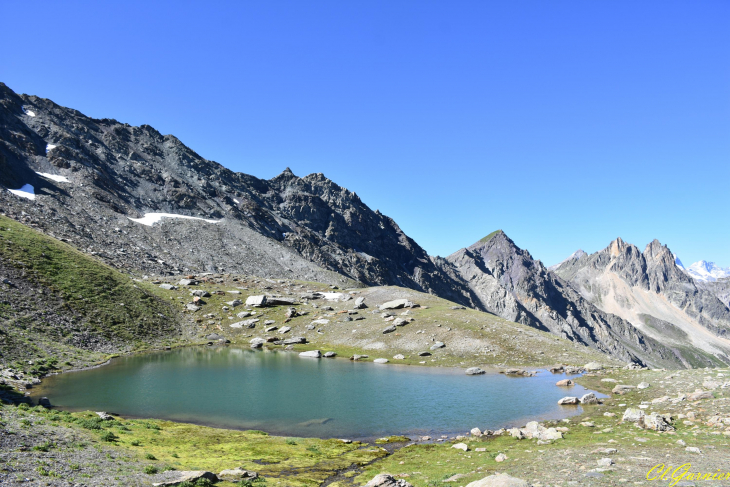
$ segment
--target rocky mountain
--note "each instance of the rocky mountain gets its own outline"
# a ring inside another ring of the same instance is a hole
[[[730,363],[730,308],[713,293],[701,286],[677,265],[676,258],[666,246],[655,240],[642,251],[618,238],[605,249],[594,254],[567,261],[552,271],[567,282],[584,298],[603,311],[618,316],[631,323],[640,331],[666,344],[692,363],[685,351],[695,349],[691,354],[695,356],[701,352]]]
[[[693,264],[686,268],[686,272],[693,278],[696,280],[709,282],[730,277],[730,268],[721,268],[714,263],[702,260]]]
[[[552,266],[548,267],[548,270],[553,270],[568,262],[580,259],[582,257],[588,255],[581,249],[579,249],[564,260],[559,263]]]
[[[467,288],[441,270],[421,247],[409,238],[392,219],[367,207],[356,194],[339,186],[319,173],[299,178],[288,169],[270,181],[231,171],[216,162],[206,160],[171,135],[163,135],[148,125],[136,127],[110,119],[94,119],[36,96],[19,95],[0,82],[0,186],[0,205],[4,214],[66,241],[114,266],[142,272],[161,274],[208,271],[245,273],[268,277],[287,277],[333,283],[391,284],[433,293],[468,306],[474,306]]]
[[[633,361],[656,365],[672,365],[682,362],[675,351],[664,346],[658,341],[648,337],[630,323],[618,316],[603,311],[582,296],[559,277],[551,272],[525,250],[519,248],[505,233],[500,230],[489,235],[467,248],[462,249],[447,257],[446,261],[467,284],[481,307],[506,319],[529,325],[598,349],[627,361]],[[565,262],[579,262],[587,257],[576,252],[576,257]]]

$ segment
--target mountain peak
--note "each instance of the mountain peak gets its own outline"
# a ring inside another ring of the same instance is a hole
[[[579,260],[583,257],[589,255],[581,249],[579,249],[573,253],[568,257],[559,263],[548,267],[549,270],[554,270],[567,263]]]
[[[486,243],[488,242],[494,237],[501,234],[504,235],[504,232],[500,229],[497,230],[492,232],[478,241],[480,243]]]

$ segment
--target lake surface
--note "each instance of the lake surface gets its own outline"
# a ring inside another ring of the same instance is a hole
[[[203,348],[197,347],[115,359],[107,366],[48,377],[34,392],[34,400],[46,395],[54,406],[71,410],[109,411],[126,416],[165,419],[229,428],[254,429],[290,436],[367,438],[392,434],[462,434],[474,427],[485,429],[523,425],[530,419],[557,419],[578,413],[580,408],[559,406],[556,401],[567,395],[579,396],[588,391],[582,387],[562,388],[554,384],[566,376],[543,371],[530,378],[507,377],[501,374],[466,376],[463,369],[422,367],[349,361],[345,359],[322,359],[300,358],[297,353],[258,351],[228,347]]]

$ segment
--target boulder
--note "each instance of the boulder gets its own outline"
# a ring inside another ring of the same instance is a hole
[[[160,288],[168,290],[176,290],[179,289],[175,286],[167,283],[164,283],[159,285]]]
[[[51,403],[48,397],[41,397],[38,403],[41,406],[47,408],[51,407]]]
[[[458,443],[453,445],[452,444],[452,448],[459,449],[466,452],[467,450],[468,452],[468,445],[464,443]]]
[[[400,318],[395,318],[392,323],[393,325],[398,326],[404,326],[409,323],[408,322],[406,319]]]
[[[379,364],[385,364],[389,362],[389,360],[384,358],[378,358],[373,361],[373,362]]]
[[[224,339],[224,337],[220,335],[215,333],[212,333],[204,337],[208,340],[219,340]]]
[[[603,369],[604,367],[600,363],[596,362],[590,362],[585,365],[584,366],[583,368],[588,371],[598,371]]]
[[[321,354],[320,350],[310,350],[312,351],[307,351],[299,353],[300,358],[301,357],[316,358],[321,358],[322,354]]]
[[[284,334],[289,332],[290,330],[291,332],[291,327],[287,326],[282,326],[278,331],[279,333]]]
[[[260,346],[267,342],[266,341],[265,339],[256,337],[258,338],[255,338],[251,339],[249,343],[252,345],[257,344]]]
[[[187,310],[195,312],[201,309],[201,307],[191,303],[186,304],[186,308]]]
[[[397,329],[398,328],[394,325],[392,325],[384,329],[382,333],[385,334],[391,333],[396,331]]]
[[[250,319],[248,320],[247,320],[230,324],[229,326],[233,328],[255,328],[256,323],[260,321],[259,319]]]
[[[395,354],[397,355],[393,356],[393,359],[398,360],[404,360],[405,358],[406,357],[402,354]]]
[[[495,461],[498,462],[502,462],[508,459],[508,458],[504,453],[500,453],[495,457]]]
[[[698,391],[687,395],[687,400],[690,401],[696,401],[704,399],[710,399],[714,398],[712,392],[708,391]]]
[[[266,305],[292,305],[296,304],[296,300],[293,298],[282,297],[278,297],[266,296]]]
[[[425,351],[424,352],[420,352],[419,351],[418,356],[423,357],[429,356],[433,355],[429,352]]]
[[[636,408],[627,408],[623,415],[622,420],[623,421],[633,422],[638,423],[643,423],[643,419],[645,415],[643,410]]]
[[[584,395],[580,398],[580,403],[583,404],[593,405],[594,404],[598,404],[598,399],[595,395],[595,394],[591,392]]]
[[[285,317],[288,319],[294,318],[294,317],[298,316],[298,313],[296,309],[292,307],[288,307],[285,313]]]
[[[187,286],[196,285],[197,283],[198,282],[192,279],[181,279],[178,284],[178,285],[183,286]]]
[[[378,307],[382,310],[393,309],[398,309],[406,307],[412,307],[414,303],[412,303],[406,299],[397,299],[382,304]]]
[[[491,475],[482,479],[467,484],[466,487],[530,487],[530,484],[524,480],[516,478],[504,473],[503,474]]]
[[[412,485],[403,479],[395,479],[392,475],[385,473],[375,476],[371,481],[367,483],[364,487],[413,487]]]
[[[637,389],[646,389],[650,387],[650,384],[647,382],[642,382],[637,385]]]
[[[310,323],[313,325],[325,325],[329,323],[329,320],[327,319],[316,319],[318,320],[314,320]]]
[[[621,395],[631,391],[635,389],[637,387],[629,385],[620,384],[615,386],[612,390],[612,393]]]
[[[512,428],[506,431],[512,436],[512,437],[520,440],[526,438],[525,434],[524,433],[521,429],[517,428]]]
[[[570,379],[565,379],[558,381],[556,384],[556,386],[562,386],[566,387],[573,386],[574,384],[574,382]]]
[[[353,308],[354,309],[362,309],[367,308],[367,307],[364,302],[364,297],[359,297],[357,298],[356,299]]]
[[[97,416],[103,421],[109,421],[114,420],[113,416],[106,412],[96,412]]]
[[[563,438],[563,433],[559,431],[555,428],[551,427],[551,428],[544,429],[538,432],[537,437],[539,440],[546,441],[551,441],[561,439]]]
[[[577,397],[571,396],[566,396],[558,401],[558,405],[574,405],[579,403],[579,399]]]
[[[336,352],[330,351],[329,352],[325,352],[323,355],[324,358],[334,358],[337,354]]]
[[[245,318],[252,315],[254,313],[247,311],[242,311],[244,312],[240,312],[235,315],[239,318]]]
[[[249,296],[246,300],[245,304],[247,305],[245,306],[256,307],[261,307],[266,306],[267,302],[267,300],[266,296],[262,295],[258,295],[256,296]]]
[[[480,375],[485,374],[485,371],[481,369],[478,367],[470,367],[465,370],[465,374],[468,375]]]
[[[435,342],[430,348],[430,350],[435,350],[446,347],[444,343],[439,341],[440,342]]]
[[[368,355],[362,355],[354,354],[349,360],[356,361],[363,359],[368,358]]]
[[[191,293],[193,296],[202,297],[211,297],[210,293],[204,290],[195,290],[191,291]]]
[[[482,432],[479,428],[475,427],[470,430],[470,434],[474,436],[482,436]]]
[[[204,471],[177,471],[175,473],[176,477],[172,480],[165,481],[152,484],[156,487],[161,487],[176,486],[184,482],[194,483],[201,479],[207,479],[215,483],[218,479],[216,475],[210,472]]]
[[[245,470],[239,467],[235,469],[225,470],[221,471],[218,475],[218,479],[222,481],[235,482],[241,482],[242,480],[253,479],[258,479],[258,474],[257,472]]]
[[[282,344],[285,345],[304,344],[308,342],[307,341],[305,337],[292,337],[282,341]]]
[[[227,302],[225,303],[228,305],[233,308],[234,308],[243,304],[242,300],[238,299],[235,299],[235,300]]]
[[[675,429],[668,422],[665,417],[657,413],[652,413],[643,417],[643,428],[649,429],[660,432],[665,431],[672,431]]]
[[[597,460],[597,463],[599,467],[609,467],[614,464],[614,462],[612,458],[606,457],[607,458],[602,458]]]

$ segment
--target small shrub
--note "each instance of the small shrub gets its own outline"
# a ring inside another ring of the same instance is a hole
[[[173,458],[179,458],[178,454],[173,452],[171,455]]]
[[[145,454],[145,459],[150,460],[157,460],[157,459],[153,454],[149,453]]]
[[[105,431],[100,435],[100,439],[103,441],[108,442],[113,442],[117,440],[118,438],[115,434],[110,431]]]
[[[43,444],[34,446],[32,449],[35,451],[47,452],[55,445],[49,441],[47,441]]]
[[[98,430],[102,429],[102,422],[100,418],[77,418],[76,423],[83,428],[93,430]]]
[[[152,465],[146,465],[144,468],[144,473],[151,475],[158,473],[158,469],[156,466]]]
[[[29,405],[26,403],[21,403],[17,405],[17,408],[23,410],[27,410],[29,409]]]
[[[140,446],[141,444],[141,442],[140,441],[135,439],[129,443],[133,446]]]
[[[80,470],[80,465],[75,463],[73,463],[69,465],[69,468],[72,470]]]
[[[32,424],[28,419],[24,418],[20,420],[21,425],[24,427],[31,427],[32,425]]]
[[[289,437],[286,441],[286,444],[289,445],[297,445],[297,443],[294,439],[290,438]]]

